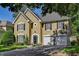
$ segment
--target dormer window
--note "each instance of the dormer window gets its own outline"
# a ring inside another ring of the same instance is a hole
[[[52,23],[46,23],[45,26],[45,30],[52,30]]]
[[[17,31],[21,30],[25,30],[25,24],[18,24],[17,27]]]

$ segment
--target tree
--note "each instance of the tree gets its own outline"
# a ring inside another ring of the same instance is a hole
[[[29,3],[27,4],[19,3],[21,4],[17,3],[8,3],[6,4],[0,4],[1,6],[5,8],[5,7],[9,7],[9,10],[13,12],[18,12],[19,10],[23,10],[22,7],[27,7],[31,9],[37,8],[41,8],[42,10],[42,15],[45,15],[47,13],[51,13],[53,11],[59,12],[61,15],[74,16],[72,15],[76,14],[79,9],[79,4],[73,3],[51,3],[53,4],[49,3],[44,3],[46,4],[42,3],[38,3],[40,4],[34,3],[35,4],[31,3],[33,4]]]
[[[79,15],[76,16],[76,17],[72,19],[72,34],[75,35],[79,35]]]
[[[12,32],[13,31],[5,31],[2,35],[0,39],[0,44],[6,46],[12,45],[13,44],[15,40],[14,41],[14,36]]]

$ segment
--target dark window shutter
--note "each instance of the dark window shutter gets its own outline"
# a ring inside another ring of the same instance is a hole
[[[31,23],[31,28],[33,28],[33,23]]]
[[[63,24],[63,29],[65,29],[64,25],[64,21]]]
[[[42,26],[43,28],[43,24],[42,22]]]
[[[25,23],[23,27],[24,27],[24,31],[25,29]]]
[[[18,34],[17,36],[17,43],[18,41]]]
[[[17,32],[18,30],[18,24],[17,26]]]

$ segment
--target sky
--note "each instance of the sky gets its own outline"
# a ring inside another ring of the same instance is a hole
[[[13,17],[13,13],[7,9],[9,8],[7,7],[8,8],[4,8],[0,6],[0,20],[7,20],[12,22],[14,18]]]
[[[4,8],[0,6],[0,20],[6,20],[12,22],[13,22],[14,18],[13,17],[13,13],[11,11],[10,12],[8,7],[6,8]],[[41,11],[42,13],[41,9],[37,9],[35,8],[34,12],[39,15],[41,15]]]

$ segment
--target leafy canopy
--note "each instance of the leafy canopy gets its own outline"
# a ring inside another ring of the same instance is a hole
[[[51,3],[53,4],[47,3],[38,3],[40,4],[36,3],[31,3],[33,4],[29,3],[27,4],[19,3],[21,4],[17,3],[7,3],[5,4],[0,4],[1,6],[5,8],[5,7],[9,7],[9,10],[13,12],[17,12],[23,8],[21,7],[27,7],[31,9],[37,8],[41,8],[42,10],[42,15],[45,15],[47,13],[51,13],[53,11],[59,12],[61,15],[73,16],[72,15],[76,14],[79,9],[79,4],[73,3]]]

